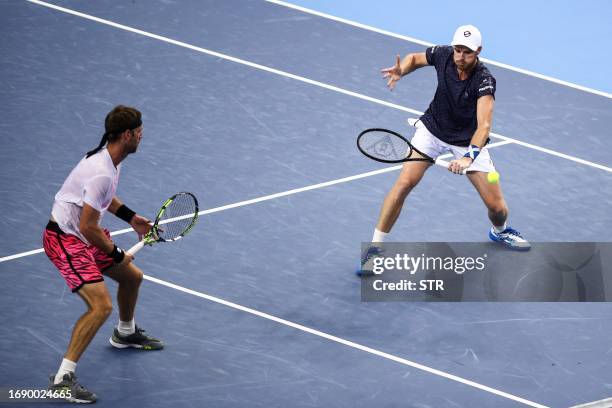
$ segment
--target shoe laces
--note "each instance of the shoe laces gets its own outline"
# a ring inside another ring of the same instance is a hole
[[[516,230],[512,228],[508,227],[504,233],[508,235],[515,236],[521,238],[522,238],[522,235]]]
[[[135,333],[139,334],[140,335],[145,339],[149,341],[160,341],[155,338],[145,333],[147,332],[144,329],[137,326],[135,328]]]

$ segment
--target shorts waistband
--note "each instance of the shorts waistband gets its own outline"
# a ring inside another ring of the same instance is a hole
[[[66,234],[60,229],[60,228],[58,224],[54,221],[50,220],[47,225],[46,228],[48,230],[56,233],[60,235]]]

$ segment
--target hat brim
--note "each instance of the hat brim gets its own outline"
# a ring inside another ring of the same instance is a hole
[[[451,44],[452,46],[461,45],[466,47],[473,51],[477,51],[480,46],[476,46],[476,48],[474,48],[474,44],[470,44],[466,42],[462,41],[453,41]]]

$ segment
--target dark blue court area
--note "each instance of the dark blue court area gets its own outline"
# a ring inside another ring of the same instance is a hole
[[[48,3],[11,0],[1,2],[0,83],[0,162],[2,167],[0,216],[0,388],[45,389],[49,374],[57,370],[75,322],[86,306],[71,292],[40,248],[56,191],[83,154],[98,144],[105,115],[117,104],[133,105],[143,112],[144,137],[138,151],[124,162],[117,195],[139,213],[153,218],[164,199],[179,191],[193,191],[205,212],[191,235],[176,243],[145,248],[135,259],[145,274],[135,321],[167,344],[163,352],[116,351],[107,341],[118,319],[116,309],[88,348],[77,368],[79,380],[99,395],[98,407],[381,407],[446,408],[567,407],[612,396],[612,306],[605,303],[361,303],[359,278],[354,275],[362,241],[370,240],[383,198],[397,177],[398,170],[342,180],[386,167],[361,156],[354,141],[362,129],[379,126],[411,134],[405,120],[426,109],[435,91],[435,70],[426,67],[400,81],[395,91],[389,93],[378,71],[392,64],[396,55],[423,50],[422,46],[268,2],[256,0],[204,1],[52,1],[66,10],[52,9]],[[533,242],[611,241],[612,156],[609,142],[612,99],[489,65],[498,83],[492,141],[511,140],[509,144],[491,149],[510,210],[509,222]],[[486,241],[490,225],[484,205],[468,181],[434,165],[408,199],[392,236],[397,241]],[[108,214],[102,224],[114,232],[117,244],[127,248],[138,240],[123,222]],[[10,403],[0,405],[42,407],[44,403]],[[113,296],[117,285],[106,279]]]

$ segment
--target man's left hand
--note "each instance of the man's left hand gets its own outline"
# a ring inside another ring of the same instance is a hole
[[[133,216],[133,217],[130,223],[132,227],[137,233],[140,241],[144,235],[150,231],[152,227],[152,222],[149,220],[137,214]]]
[[[472,163],[473,162],[471,158],[467,157],[463,157],[460,159],[451,161],[448,168],[449,170],[450,171],[456,174],[462,174],[462,172],[468,168]]]

